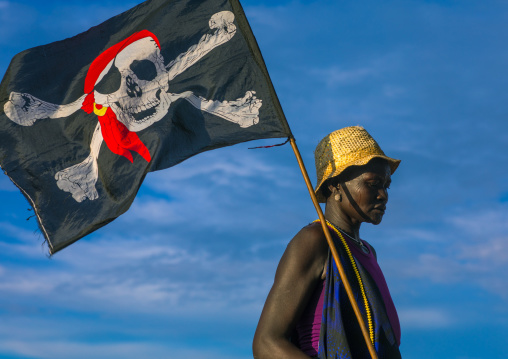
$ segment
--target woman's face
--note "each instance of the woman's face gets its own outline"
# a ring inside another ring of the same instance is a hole
[[[391,171],[387,162],[381,159],[374,159],[366,165],[361,167],[357,176],[346,182],[340,183],[340,187],[342,194],[342,200],[339,205],[344,214],[351,218],[352,223],[365,222],[376,224],[380,223],[385,212],[388,199],[388,191],[391,181]]]

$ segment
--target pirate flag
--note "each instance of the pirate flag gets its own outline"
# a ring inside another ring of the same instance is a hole
[[[24,51],[13,58],[0,85],[0,166],[21,191],[33,207],[43,234],[49,245],[50,253],[54,253],[115,219],[129,208],[147,172],[168,168],[200,152],[255,139],[291,136],[257,45],[238,0],[149,0],[77,36]]]

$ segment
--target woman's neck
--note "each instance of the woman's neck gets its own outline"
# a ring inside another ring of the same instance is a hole
[[[353,223],[353,221],[342,213],[343,212],[333,209],[326,205],[325,212],[325,218],[336,227],[342,230],[348,234],[352,237],[358,240],[360,239],[359,230],[360,230],[361,222]]]

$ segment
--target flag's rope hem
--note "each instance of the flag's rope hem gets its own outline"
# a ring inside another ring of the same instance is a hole
[[[266,149],[275,147],[280,146],[282,146],[286,144],[290,141],[290,137],[288,137],[286,141],[282,143],[266,146],[260,146],[247,148],[250,149]]]

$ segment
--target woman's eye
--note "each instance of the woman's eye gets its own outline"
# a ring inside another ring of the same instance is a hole
[[[390,188],[390,183],[386,184],[384,184],[380,181],[370,181],[372,182],[368,182],[368,186],[372,188],[379,189],[379,188],[388,189]]]

